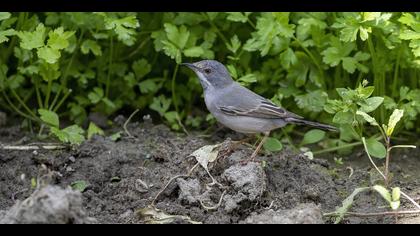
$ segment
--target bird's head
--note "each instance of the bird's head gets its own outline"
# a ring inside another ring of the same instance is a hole
[[[204,90],[211,88],[221,88],[225,87],[233,82],[233,80],[225,66],[219,62],[214,60],[203,60],[198,62],[192,63],[185,63],[181,64],[188,67],[194,71],[197,75]]]

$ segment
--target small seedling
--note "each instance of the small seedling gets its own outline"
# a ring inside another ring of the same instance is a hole
[[[357,115],[361,116],[366,121],[370,124],[377,127],[381,133],[386,146],[384,155],[375,155],[380,157],[383,156],[386,158],[385,163],[385,172],[383,173],[376,165],[371,156],[374,153],[382,152],[381,147],[382,143],[378,142],[374,142],[374,145],[370,144],[365,137],[362,137],[362,141],[367,155],[372,164],[376,170],[384,179],[384,186],[380,185],[376,185],[372,187],[357,188],[350,196],[343,201],[343,206],[339,208],[334,212],[325,214],[327,216],[337,216],[335,223],[339,223],[344,217],[350,209],[356,195],[363,191],[370,190],[375,191],[381,195],[388,203],[390,208],[394,211],[398,210],[400,206],[400,196],[402,195],[413,203],[416,207],[420,209],[420,206],[406,194],[401,191],[399,187],[394,187],[390,190],[387,189],[390,183],[389,165],[391,157],[391,150],[395,148],[416,148],[416,146],[410,145],[401,145],[391,146],[391,138],[397,124],[404,115],[404,111],[396,109],[390,117],[387,125],[383,124],[382,126],[372,117],[366,113],[361,111],[357,111]]]
[[[336,165],[343,165],[344,163],[342,159],[343,158],[338,158],[334,157],[334,161]]]
[[[76,181],[71,183],[71,185],[72,189],[82,192],[84,192],[86,189],[88,185],[87,185],[86,181],[82,180],[80,181]]]

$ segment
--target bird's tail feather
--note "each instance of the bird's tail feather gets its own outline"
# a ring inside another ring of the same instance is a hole
[[[289,118],[285,121],[292,123],[300,125],[305,125],[310,126],[321,129],[325,130],[338,132],[338,130],[336,127],[320,123],[316,122],[309,121],[301,119],[291,118]]]

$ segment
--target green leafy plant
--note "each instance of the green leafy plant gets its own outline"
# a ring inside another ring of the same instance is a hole
[[[88,125],[85,121],[90,113],[97,112],[109,116],[136,109],[149,113],[175,130],[204,129],[215,123],[214,119],[207,119],[207,113],[201,98],[201,86],[192,72],[179,67],[179,63],[207,59],[216,59],[224,63],[235,80],[289,110],[312,120],[329,123],[333,114],[335,123],[339,124],[341,129],[349,131],[350,120],[354,120],[353,108],[346,101],[362,102],[363,98],[336,98],[336,88],[358,88],[364,78],[368,78],[375,88],[366,105],[355,105],[382,123],[393,109],[403,109],[406,114],[402,122],[405,130],[416,130],[419,125],[419,56],[418,37],[420,17],[418,13],[398,13],[362,12],[342,13],[288,12],[276,13],[229,12],[225,13],[208,12],[134,13],[130,12],[64,13],[12,13],[2,12],[0,18],[0,108],[20,116],[41,127],[43,122],[36,111],[43,109],[55,112],[63,120],[67,120],[84,128]],[[352,144],[353,139],[360,139],[342,133],[339,139],[331,139],[329,133],[321,142],[325,149],[338,148],[341,153],[349,149],[339,147]],[[341,100],[347,108],[339,112],[323,109],[334,100]],[[366,108],[372,109],[382,101],[384,105],[370,113]],[[295,129],[285,129],[287,135],[294,133]],[[365,96],[369,89],[359,89],[365,92],[359,96]]]
[[[386,145],[386,148],[382,146],[382,144],[378,142],[374,142],[367,140],[363,137],[362,138],[363,143],[366,151],[369,156],[371,155],[379,158],[386,157],[385,164],[385,169],[384,174],[378,170],[385,179],[385,185],[388,185],[390,181],[389,169],[390,153],[392,149],[397,148],[416,148],[416,146],[410,145],[401,145],[391,146],[391,138],[394,131],[398,122],[400,121],[404,114],[404,111],[396,109],[392,114],[389,119],[388,125],[382,123],[382,126],[372,117],[365,113],[358,111],[358,115],[362,116],[369,124],[378,128],[382,135],[383,140]],[[371,144],[368,143],[371,142]]]
[[[84,192],[88,185],[85,180],[79,180],[81,181],[76,181],[72,182],[70,186],[71,186],[73,190],[78,190],[76,191]]]
[[[366,113],[361,111],[357,111],[357,115],[363,117],[363,119],[371,125],[378,128],[386,145],[386,149],[382,150],[382,144],[375,140],[374,144],[369,144],[369,141],[362,137],[362,141],[364,145],[366,153],[370,161],[376,170],[384,179],[384,186],[380,185],[376,185],[371,187],[364,187],[355,189],[353,193],[343,201],[343,205],[334,212],[325,214],[328,216],[336,216],[335,223],[339,223],[347,213],[353,203],[355,195],[367,190],[375,191],[380,194],[383,199],[386,200],[392,210],[398,210],[400,206],[400,197],[403,196],[415,204],[414,200],[406,194],[401,191],[400,187],[394,187],[390,190],[387,190],[391,180],[389,169],[391,155],[391,151],[396,148],[417,148],[413,145],[391,145],[391,138],[398,123],[404,115],[404,111],[396,109],[390,117],[387,125],[383,124],[381,125],[372,117]],[[384,155],[386,159],[385,162],[384,171],[380,170],[371,157],[372,154],[379,154],[378,156]]]
[[[85,131],[77,125],[73,125],[65,128],[64,129],[60,129],[59,119],[57,114],[51,111],[43,109],[39,109],[38,111],[40,115],[41,120],[47,124],[50,128],[50,132],[60,140],[61,142],[73,144],[78,144],[82,143],[85,139],[83,135]],[[92,132],[93,127],[88,130]]]

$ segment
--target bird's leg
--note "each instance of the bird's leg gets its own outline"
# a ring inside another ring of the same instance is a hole
[[[258,154],[259,151],[265,142],[268,137],[270,133],[269,131],[264,133],[264,137],[263,138],[255,150],[252,154],[251,157],[242,162],[244,164],[248,163],[249,161],[253,161]]]
[[[234,152],[239,146],[245,143],[251,139],[252,138],[254,137],[250,136],[243,139],[236,141],[230,141],[227,147],[226,148],[225,152],[223,152],[222,158],[224,158],[228,156]]]
[[[231,148],[232,151],[236,149],[239,146],[247,142],[253,138],[253,136],[247,136],[247,137],[237,141],[233,141],[233,145],[232,143]]]

